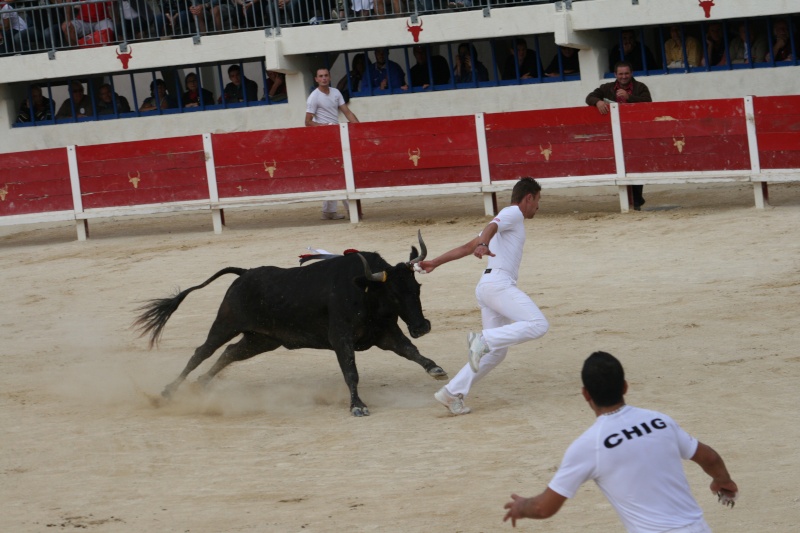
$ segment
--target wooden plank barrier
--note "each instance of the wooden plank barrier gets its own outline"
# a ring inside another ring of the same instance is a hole
[[[676,102],[640,103],[619,106],[626,174],[630,178],[650,178],[648,182],[656,181],[673,183],[672,178],[680,177],[684,183],[691,177],[700,178],[713,177],[716,182],[722,177],[733,179],[749,179],[750,164],[744,107],[742,99]]]
[[[543,187],[553,180],[574,185],[613,185],[616,175],[611,124],[608,116],[600,115],[595,108],[585,107],[506,113],[485,114],[485,125],[490,174],[492,182],[518,179],[521,175],[542,179]]]
[[[219,201],[211,207],[220,208],[246,207],[314,200],[331,200],[346,199],[346,189],[339,127],[303,127],[277,130],[213,134],[212,141]]]
[[[528,175],[541,180],[544,187],[619,185],[621,211],[627,211],[626,190],[631,184],[748,181],[754,184],[756,207],[763,208],[767,181],[800,181],[800,95],[622,105],[613,104],[610,115],[601,115],[592,107],[544,110],[339,125],[335,127],[297,128],[194,136],[0,154],[0,225],[66,220],[75,220],[79,240],[86,239],[89,218],[196,210],[210,211],[215,232],[221,232],[223,209],[305,201],[396,197],[456,193],[482,193],[487,215],[497,211],[496,192],[510,189],[519,176]],[[351,222],[359,221],[359,206],[350,205]]]
[[[0,154],[0,225],[4,225],[67,220],[74,219],[74,209],[66,148],[56,148],[34,151]]]
[[[458,116],[439,118],[350,124],[348,129],[353,171],[354,190],[349,192],[348,196],[355,199],[400,196],[411,196],[452,192],[481,192],[481,179],[474,116]]]

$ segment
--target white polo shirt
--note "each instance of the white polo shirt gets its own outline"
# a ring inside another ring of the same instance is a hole
[[[517,205],[511,205],[501,210],[492,220],[499,228],[488,244],[491,251],[496,256],[488,258],[487,267],[492,270],[497,269],[510,276],[513,280],[517,281],[526,238],[523,213]]]
[[[338,89],[331,87],[328,95],[316,88],[310,95],[307,100],[307,112],[314,115],[313,121],[317,123],[330,124],[335,124],[339,123],[339,107],[345,104],[344,99],[341,93]]]

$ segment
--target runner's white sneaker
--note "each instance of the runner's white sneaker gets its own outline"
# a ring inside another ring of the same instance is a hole
[[[476,333],[470,332],[468,335],[469,354],[468,359],[470,367],[474,373],[478,373],[480,360],[482,356],[489,352],[489,348],[483,340],[481,333]]]
[[[452,415],[459,415],[471,413],[471,409],[465,406],[463,402],[463,394],[454,395],[448,392],[445,386],[443,387],[434,394],[434,398],[448,409]]]

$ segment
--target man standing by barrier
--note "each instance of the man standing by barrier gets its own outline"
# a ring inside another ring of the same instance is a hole
[[[321,126],[335,124],[339,124],[339,110],[343,113],[349,122],[358,123],[359,121],[353,112],[349,110],[340,91],[330,86],[330,73],[328,68],[318,68],[314,77],[318,87],[308,96],[305,122],[305,126]],[[344,215],[337,213],[336,200],[331,201],[323,201],[322,220],[337,220],[344,219]],[[347,201],[343,200],[346,211],[350,208]]]
[[[595,106],[602,115],[608,114],[609,110],[608,102],[624,103],[653,102],[647,86],[633,78],[631,64],[625,61],[620,61],[614,67],[616,81],[604,84],[593,91],[586,97],[586,103],[591,106]],[[643,185],[632,185],[633,206],[634,210],[640,210],[645,201],[643,197]]]
[[[511,519],[513,527],[520,518],[546,519],[556,514],[567,498],[572,498],[585,481],[593,479],[617,512],[627,531],[655,533],[711,533],[701,509],[693,498],[681,461],[689,459],[698,464],[712,479],[710,488],[722,504],[733,508],[738,490],[722,459],[715,450],[690,436],[668,416],[661,413],[626,405],[623,398],[627,390],[622,364],[607,352],[595,352],[585,360],[581,374],[583,385],[582,394],[597,417],[595,423],[570,445],[557,472],[544,492],[533,498],[524,498],[512,493],[512,501],[505,504],[506,514],[503,521]]]

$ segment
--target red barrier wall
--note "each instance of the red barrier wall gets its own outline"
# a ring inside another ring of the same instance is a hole
[[[62,148],[35,151],[0,154],[0,216],[17,215],[70,210],[74,208],[69,174],[67,150]]]
[[[356,123],[349,126],[351,150],[356,188],[363,188],[481,182],[474,116],[464,116],[369,123]]]
[[[202,136],[195,136],[89,146],[78,146],[76,150],[81,188],[82,201],[84,209],[186,201],[208,199],[209,193]]]
[[[539,178],[615,174],[616,170],[610,117],[599,114],[596,109],[588,107],[493,114],[484,115],[489,164],[492,180],[509,180],[524,176]]]
[[[345,190],[345,186],[340,131],[338,126],[325,127],[309,127],[211,135],[214,154],[219,198],[298,193],[331,190]]]
[[[754,97],[754,104],[755,118],[760,165],[762,169],[800,169],[800,96],[779,96],[777,97]]]
[[[743,99],[713,100],[620,105],[620,116],[626,173],[636,173],[735,170],[749,170],[750,165]]]

